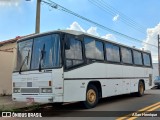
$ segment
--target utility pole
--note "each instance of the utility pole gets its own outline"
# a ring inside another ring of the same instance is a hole
[[[160,75],[160,50],[159,52],[160,48],[160,44],[159,46],[160,42],[160,37],[158,33],[158,65],[159,77]]]
[[[36,20],[35,33],[40,33],[40,9],[41,5],[39,4],[41,4],[41,0],[37,0],[36,11]],[[30,0],[25,0],[28,1],[32,1]]]
[[[40,6],[41,0],[37,0],[36,14],[36,22],[35,33],[40,33],[40,10],[41,4]]]

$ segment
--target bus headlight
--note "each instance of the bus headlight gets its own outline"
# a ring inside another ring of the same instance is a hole
[[[13,93],[20,93],[20,88],[13,88]]]
[[[41,93],[52,93],[52,88],[41,88]]]

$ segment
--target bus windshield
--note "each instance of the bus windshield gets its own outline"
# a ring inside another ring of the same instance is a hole
[[[51,34],[53,35],[49,35],[38,37],[31,39],[23,41],[18,43],[17,58],[17,62],[16,64],[15,71],[21,71],[34,70],[38,70],[40,65],[41,67],[41,69],[47,69],[56,67],[60,67],[61,65],[61,58],[60,42],[60,38],[58,34]]]

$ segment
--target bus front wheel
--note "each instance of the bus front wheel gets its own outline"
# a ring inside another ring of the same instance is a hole
[[[137,96],[140,97],[144,95],[144,89],[145,87],[143,82],[141,81],[139,81],[138,89]]]
[[[93,108],[97,105],[99,99],[98,96],[98,92],[97,88],[93,85],[92,84],[88,86],[86,93],[86,101],[83,101],[84,107],[88,109]]]

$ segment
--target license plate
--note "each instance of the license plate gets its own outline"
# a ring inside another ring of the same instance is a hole
[[[34,98],[26,98],[27,102],[29,103],[33,103],[34,102]]]

